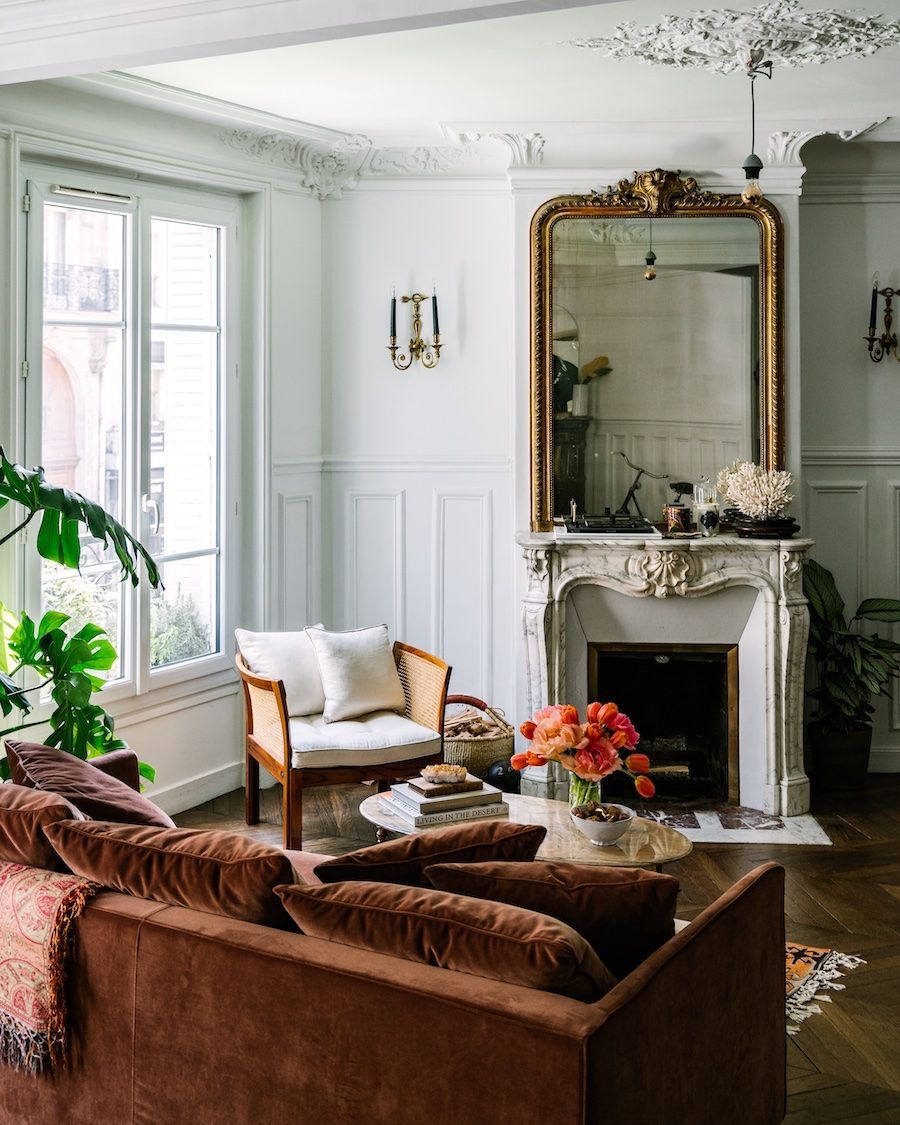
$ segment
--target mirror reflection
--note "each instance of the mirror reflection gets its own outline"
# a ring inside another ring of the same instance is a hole
[[[710,478],[738,458],[757,459],[760,442],[760,386],[759,229],[751,217],[637,218],[593,215],[562,219],[554,224],[551,243],[553,498],[553,518],[570,517],[573,503],[578,514],[599,515],[624,511],[659,522],[663,506],[676,499],[672,484]]]

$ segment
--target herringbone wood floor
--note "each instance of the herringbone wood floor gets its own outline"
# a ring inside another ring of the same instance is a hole
[[[767,858],[783,863],[787,872],[786,907],[787,936],[794,941],[860,955],[868,962],[843,979],[847,987],[804,1024],[788,1045],[789,1125],[896,1125],[900,1120],[900,776],[871,776],[866,791],[857,795],[818,797],[812,807],[834,842],[833,847],[698,844],[689,858],[666,869],[681,879],[680,916],[691,918],[739,877]],[[315,789],[304,797],[304,845],[307,850],[337,854],[374,842],[374,830],[356,811],[367,790],[362,785]],[[268,789],[262,795],[263,823],[251,829],[243,825],[243,791],[237,791],[177,817],[179,825],[235,829],[280,845],[279,789]]]

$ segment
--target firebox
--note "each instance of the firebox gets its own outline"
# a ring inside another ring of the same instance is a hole
[[[588,700],[614,701],[632,720],[641,737],[639,749],[648,755],[658,800],[681,801],[740,802],[738,727],[738,646],[729,644],[693,645],[611,644],[588,642]],[[603,797],[634,799],[631,780],[614,774],[603,782]]]

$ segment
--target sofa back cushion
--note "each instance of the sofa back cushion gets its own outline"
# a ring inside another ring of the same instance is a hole
[[[294,879],[291,863],[282,851],[229,832],[115,824],[92,821],[66,821],[48,826],[44,832],[58,854],[73,872],[111,888],[142,898],[268,925],[285,926],[288,922],[272,887]]]
[[[276,888],[286,908],[303,933],[358,948],[536,989],[554,992],[589,1002],[601,998],[617,981],[581,936],[558,920],[515,907],[422,888],[383,883],[352,881],[320,886],[296,885]]]
[[[0,860],[51,870],[61,870],[64,865],[45,837],[42,827],[64,820],[80,820],[81,816],[77,809],[62,797],[12,783],[0,784]]]
[[[405,711],[405,695],[394,658],[387,626],[383,625],[339,632],[330,632],[319,626],[307,628],[306,632],[316,652],[325,698],[323,717],[326,723],[355,718],[378,711]]]
[[[20,784],[64,797],[85,816],[93,819],[131,824],[142,824],[174,828],[174,822],[157,806],[117,778],[109,775],[73,755],[44,745],[21,742],[8,742],[16,757],[16,776],[20,778]]]
[[[237,645],[249,670],[262,678],[281,681],[284,686],[288,713],[291,717],[322,713],[325,708],[325,698],[315,650],[305,631],[293,632],[269,632],[259,633],[237,628],[235,634]]]
[[[429,886],[423,872],[428,865],[440,863],[470,863],[493,860],[528,861],[533,859],[546,834],[544,826],[515,824],[508,821],[493,821],[489,823],[455,825],[413,834],[361,849],[319,864],[313,871],[324,884],[346,880],[376,881],[413,886]]]
[[[440,890],[513,905],[546,914],[563,921],[582,935],[612,972],[622,978],[674,935],[674,912],[680,883],[671,876],[640,870],[548,861],[531,862],[441,863],[426,868],[426,882]]]

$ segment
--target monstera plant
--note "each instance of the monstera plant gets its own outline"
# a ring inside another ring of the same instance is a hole
[[[118,656],[103,628],[89,622],[73,633],[65,628],[70,619],[65,613],[49,611],[37,622],[24,612],[17,616],[0,602],[0,717],[11,722],[0,730],[0,737],[34,726],[49,724],[50,730],[43,742],[84,759],[124,747],[124,743],[114,736],[114,720],[93,698],[104,686],[103,673],[110,671]],[[161,586],[158,568],[144,547],[100,505],[79,494],[45,481],[43,468],[27,469],[10,461],[0,447],[0,510],[14,505],[14,526],[0,537],[0,548],[14,539],[39,516],[38,530],[34,540],[38,554],[44,559],[77,570],[85,533],[114,551],[122,578],[138,585],[141,563],[152,586]],[[48,718],[34,718],[32,697],[47,693],[54,707]],[[29,670],[38,681],[22,687],[15,677]],[[154,769],[141,762],[141,775],[152,782]],[[0,778],[9,777],[6,758],[0,759]]]

